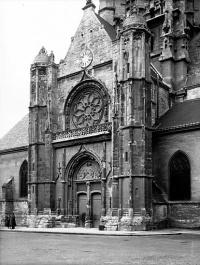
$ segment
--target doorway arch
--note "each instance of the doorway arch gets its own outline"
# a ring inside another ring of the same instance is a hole
[[[92,153],[86,150],[75,155],[70,161],[66,170],[66,179],[68,184],[67,191],[67,215],[77,215],[78,219],[77,222],[80,226],[85,227],[98,227],[100,219],[101,211],[101,184],[102,166],[100,160]]]

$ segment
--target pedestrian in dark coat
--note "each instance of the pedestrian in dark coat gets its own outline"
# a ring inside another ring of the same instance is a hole
[[[6,214],[5,219],[5,226],[8,227],[9,230],[10,224],[10,219],[8,214]]]
[[[12,213],[10,220],[10,228],[15,229],[16,224],[15,217],[14,213]]]

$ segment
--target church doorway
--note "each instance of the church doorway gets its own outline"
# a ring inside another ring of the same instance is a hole
[[[88,152],[84,152],[74,157],[71,166],[69,167],[68,180],[68,192],[67,190],[68,198],[67,197],[68,204],[68,209],[67,211],[69,215],[76,215],[78,219],[77,222],[80,227],[98,227],[100,222],[101,212],[101,176],[102,171],[99,163],[95,157]]]

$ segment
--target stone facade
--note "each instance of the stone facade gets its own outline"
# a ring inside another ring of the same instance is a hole
[[[0,176],[1,174],[0,183],[1,187],[0,194],[0,205],[2,214],[1,219],[3,223],[5,213],[11,213],[13,210],[16,214],[16,218],[18,225],[22,225],[26,223],[26,217],[28,213],[28,207],[27,194],[25,198],[21,191],[22,187],[21,182],[22,178],[21,177],[21,170],[23,163],[27,163],[28,159],[27,154],[27,148],[23,148],[26,150],[11,150],[0,154]]]
[[[1,180],[2,190],[7,189],[7,196],[12,196],[12,210],[8,205],[9,199],[2,199],[2,213],[14,210],[22,224],[32,227],[97,227],[109,230],[145,230],[163,227],[200,227],[199,215],[200,193],[199,162],[198,156],[200,147],[199,130],[200,120],[198,116],[200,88],[198,47],[200,30],[199,23],[200,6],[198,1],[170,0],[164,1],[140,0],[136,1],[100,0],[99,14],[95,14],[95,5],[89,0],[83,8],[83,16],[66,55],[59,64],[55,64],[53,51],[49,55],[43,46],[31,66],[28,150],[20,153],[20,159],[11,151],[5,155],[7,163],[11,155],[11,160],[5,170],[3,152],[0,157],[0,168],[4,167]],[[22,200],[17,192],[9,193],[11,182],[14,191],[18,189],[19,182],[18,171],[25,158],[28,162],[27,196]],[[15,179],[8,179],[7,174]]]

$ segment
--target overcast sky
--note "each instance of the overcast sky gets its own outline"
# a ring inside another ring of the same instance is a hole
[[[28,113],[29,99],[30,75],[30,65],[43,45],[49,54],[52,50],[55,56],[55,62],[59,63],[60,59],[64,58],[68,50],[71,40],[74,35],[83,15],[83,9],[87,0],[0,0],[0,139],[19,121]],[[92,0],[96,7],[96,12],[98,12],[99,4],[99,0]]]

